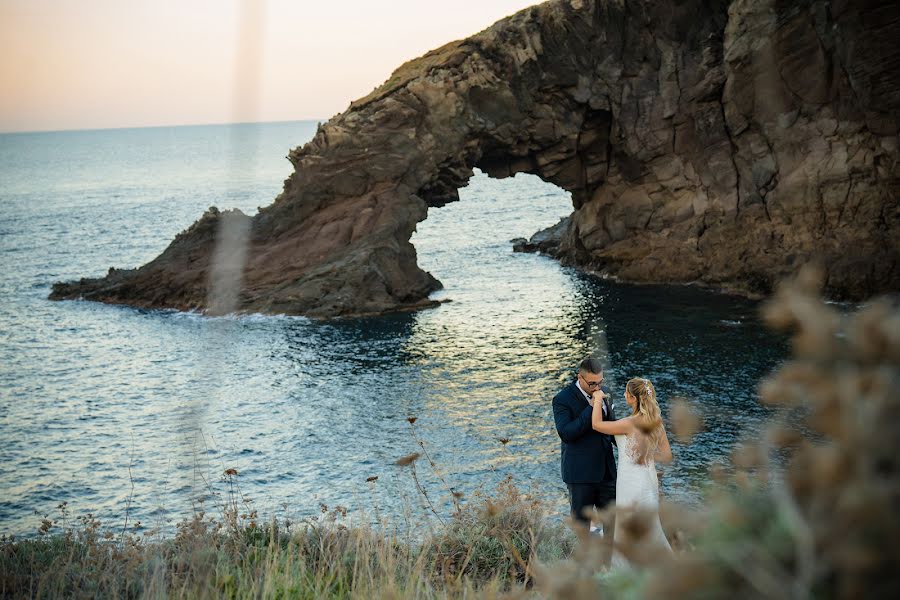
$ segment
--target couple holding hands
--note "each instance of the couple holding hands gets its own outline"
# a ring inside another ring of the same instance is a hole
[[[592,527],[589,515],[593,508],[601,510],[614,502],[619,518],[631,513],[640,514],[649,519],[649,528],[640,539],[640,549],[653,552],[670,552],[671,548],[660,524],[658,480],[655,465],[656,461],[669,462],[672,457],[654,387],[647,379],[633,378],[626,384],[624,396],[630,411],[629,416],[617,420],[611,398],[600,388],[604,380],[602,364],[596,358],[586,358],[580,363],[577,378],[553,398],[552,406],[556,429],[561,441],[561,465],[562,477],[568,488],[572,516],[581,527],[590,528],[592,533],[603,533],[603,526]],[[612,566],[617,567],[631,564],[626,556],[630,542],[621,527],[616,532],[612,523],[605,535],[613,536]],[[614,443],[618,449],[618,467],[611,450]]]

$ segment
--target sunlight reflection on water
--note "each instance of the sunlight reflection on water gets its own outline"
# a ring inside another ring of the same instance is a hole
[[[0,251],[3,256],[0,365],[0,528],[1,532],[33,533],[42,514],[66,500],[75,514],[91,512],[110,523],[121,523],[134,476],[131,520],[171,526],[203,498],[208,508],[227,493],[222,471],[237,468],[241,490],[261,512],[300,516],[318,513],[318,502],[387,514],[395,519],[423,512],[408,473],[392,465],[396,459],[419,449],[406,417],[416,416],[415,430],[450,485],[466,493],[492,488],[508,474],[564,512],[565,489],[559,478],[559,443],[552,425],[549,402],[584,354],[608,352],[608,379],[618,402],[625,380],[640,375],[654,380],[663,407],[672,396],[688,396],[704,413],[708,427],[691,446],[672,445],[678,460],[664,472],[663,492],[686,501],[695,500],[709,462],[723,459],[745,431],[754,432],[768,411],[755,402],[755,381],[786,356],[785,343],[760,327],[754,303],[690,288],[620,285],[590,277],[541,256],[512,253],[509,239],[528,236],[571,211],[569,195],[528,175],[499,181],[476,174],[457,203],[431,211],[413,238],[422,265],[446,285],[435,297],[453,301],[420,313],[322,323],[296,317],[245,316],[221,318],[75,302],[50,303],[45,298],[53,281],[103,273],[109,266],[128,267],[148,261],[210,205],[237,206],[248,213],[273,199],[290,166],[282,159],[291,145],[313,134],[315,122],[260,125],[257,178],[224,182],[220,163],[230,138],[225,127],[0,136],[0,158],[7,158],[0,196]],[[449,505],[448,493],[423,462],[418,472],[441,506]],[[68,166],[59,174],[39,167],[64,160]]]

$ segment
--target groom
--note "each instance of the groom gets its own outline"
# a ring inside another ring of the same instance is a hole
[[[616,477],[616,467],[612,449],[614,439],[610,436],[594,431],[591,425],[592,405],[591,395],[599,389],[604,379],[602,366],[599,360],[589,357],[581,361],[576,379],[553,398],[552,405],[556,429],[561,441],[561,469],[563,481],[567,484],[572,515],[580,525],[586,528],[590,527],[590,519],[584,513],[586,508],[595,507],[600,510],[615,501]],[[616,420],[609,397],[603,396],[603,408],[604,420]]]

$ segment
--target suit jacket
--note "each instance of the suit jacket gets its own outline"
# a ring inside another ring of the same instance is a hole
[[[591,425],[592,408],[574,381],[553,398],[552,405],[556,429],[561,441],[561,472],[563,481],[568,484],[579,483],[597,483],[605,481],[615,481],[616,475],[615,459],[612,450],[615,439],[611,436],[594,431]],[[604,401],[607,411],[605,420],[616,420],[609,397]]]

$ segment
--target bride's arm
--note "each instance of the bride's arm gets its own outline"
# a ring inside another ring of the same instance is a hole
[[[673,457],[670,446],[664,426],[662,426],[662,434],[659,445],[655,454],[654,458],[656,462],[671,462]]]
[[[591,420],[592,428],[596,431],[609,435],[628,434],[633,430],[632,418],[623,419],[612,421],[606,421],[603,419],[602,406],[602,397],[599,393],[594,395],[593,407]]]

